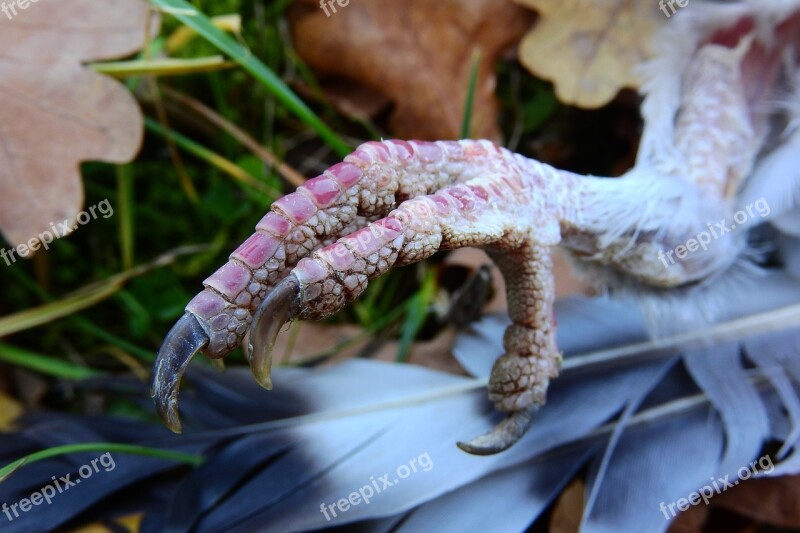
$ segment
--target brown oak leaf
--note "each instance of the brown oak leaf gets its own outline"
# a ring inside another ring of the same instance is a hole
[[[121,163],[132,159],[140,147],[142,135],[142,117],[136,102],[122,84],[82,67],[83,62],[126,56],[142,47],[153,21],[148,4],[142,0],[39,0],[35,2],[7,2],[0,16],[0,156],[0,231],[12,245],[35,244],[40,233],[74,226],[83,204],[83,191],[79,169],[79,162],[91,160]],[[28,254],[23,247],[17,251],[22,255]]]
[[[714,498],[712,505],[726,508],[748,518],[782,528],[793,529],[800,528],[800,475],[771,478],[752,479]]]
[[[403,138],[452,139],[459,138],[469,79],[473,51],[478,48],[481,53],[472,120],[471,136],[498,140],[495,63],[501,53],[518,42],[533,19],[531,13],[507,0],[352,0],[342,8],[335,0],[325,14],[318,0],[300,0],[290,14],[295,45],[301,57],[318,73],[358,81],[390,98],[395,104],[391,122],[392,133]]]
[[[535,26],[524,38],[519,49],[520,60],[534,75],[553,82],[559,99],[564,103],[586,108],[600,107],[611,101],[622,88],[638,88],[640,81],[633,68],[653,56],[653,35],[668,18],[658,9],[658,2],[646,2],[638,0],[514,0],[520,4],[536,10],[541,15]]]

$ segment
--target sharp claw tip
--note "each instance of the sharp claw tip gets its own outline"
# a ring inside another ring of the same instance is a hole
[[[171,409],[169,413],[159,413],[164,423],[169,430],[176,434],[182,434],[182,426],[176,405],[175,409]]]
[[[153,380],[151,388],[151,396],[154,400],[157,412],[166,426],[175,433],[181,434],[182,430],[178,408],[178,393],[181,378],[193,356],[204,346],[208,343],[208,338],[197,319],[193,315],[186,313],[174,326],[165,339],[159,352],[154,368]]]
[[[254,377],[259,385],[263,388],[267,390],[272,390],[273,386],[271,380],[271,376],[269,371],[266,372],[266,375],[256,371],[254,367],[253,372]]]
[[[470,454],[483,456],[496,454],[505,451],[515,444],[526,433],[532,422],[533,414],[538,406],[533,405],[511,413],[491,430],[487,433],[465,442],[457,442],[457,446],[462,450]]]
[[[295,276],[291,274],[277,284],[259,306],[255,314],[248,334],[247,353],[253,375],[260,386],[267,390],[272,390],[271,373],[272,358],[271,353],[278,334],[282,326],[297,314],[299,303],[299,282]]]
[[[511,444],[504,446],[493,445],[479,442],[480,437],[467,442],[457,442],[456,444],[458,448],[465,452],[473,455],[484,456],[493,455],[502,452],[509,448]]]
[[[167,392],[162,395],[159,390],[154,396],[157,412],[162,421],[167,428],[174,433],[178,434],[182,434],[182,426],[179,413],[178,405],[177,390],[173,393]]]
[[[178,435],[182,434],[182,425],[179,420],[175,420],[177,421],[170,422],[166,424],[167,428],[173,433]]]

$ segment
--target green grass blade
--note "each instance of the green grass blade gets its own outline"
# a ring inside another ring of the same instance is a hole
[[[102,372],[78,365],[53,357],[40,354],[12,346],[4,343],[0,343],[0,360],[41,373],[65,379],[83,379],[96,376],[103,375]]]
[[[178,146],[190,153],[214,166],[227,174],[239,182],[257,191],[267,195],[271,201],[281,196],[281,192],[267,185],[235,163],[187,137],[173,130],[167,131],[161,124],[149,117],[145,117],[145,123],[146,129],[164,138],[168,137]]]
[[[13,462],[0,469],[0,482],[4,481],[22,466],[53,457],[75,453],[96,452],[112,452],[154,457],[172,461],[196,465],[202,464],[205,459],[200,456],[168,450],[118,443],[104,443],[86,443],[66,445],[50,448],[28,455]]]
[[[122,263],[124,269],[129,269],[133,267],[134,263],[134,213],[133,186],[133,167],[130,165],[117,165],[116,170],[117,192],[117,205],[119,230],[119,240]]]
[[[155,350],[149,350],[142,348],[116,336],[97,326],[92,322],[80,316],[69,316],[69,320],[79,329],[89,334],[97,337],[148,362],[154,362],[156,353]]]
[[[88,333],[137,356],[147,361],[152,362],[155,358],[155,352],[139,347],[112,334],[85,318],[78,315],[73,315],[67,318],[76,328]],[[13,277],[14,276],[18,283],[32,292],[45,302],[54,302],[56,299],[48,293],[32,280],[20,269],[9,269]]]
[[[173,55],[178,51],[186,46],[195,39],[198,35],[193,29],[187,26],[180,26],[170,35],[164,39],[164,49],[168,55]],[[225,32],[236,34],[241,32],[242,23],[240,14],[228,14],[224,15],[214,16],[209,19],[214,26]]]
[[[18,312],[0,319],[0,337],[2,337],[41,325],[72,314],[88,307],[92,306],[108,297],[121,288],[125,280],[121,280],[117,278],[112,278],[99,284],[94,284],[60,300]]]
[[[317,117],[305,103],[272,71],[236,40],[214,25],[210,19],[185,0],[150,0],[151,3],[162,11],[170,14],[195,31],[245,69],[259,81],[290,111],[316,132],[342,158],[352,150],[343,140]]]
[[[429,269],[426,273],[421,287],[408,303],[406,318],[402,326],[399,342],[398,352],[396,358],[396,362],[405,362],[408,358],[412,344],[423,325],[424,325],[427,314],[436,292],[436,281],[435,272]]]
[[[235,67],[235,63],[225,61],[224,56],[212,56],[208,57],[187,59],[177,58],[141,59],[126,61],[96,63],[88,65],[93,71],[118,78],[123,78],[137,76],[172,76],[194,74],[229,69]]]
[[[94,305],[115,293],[130,280],[153,270],[170,264],[181,256],[209,250],[209,246],[203,245],[193,245],[178,248],[161,255],[149,263],[124,271],[102,281],[86,286],[59,300],[48,303],[0,318],[0,337],[6,336],[62,318]]]
[[[472,54],[471,59],[471,67],[468,84],[462,123],[461,134],[462,139],[470,138],[471,134],[472,118],[477,81],[480,64],[481,53],[479,49],[475,49]]]

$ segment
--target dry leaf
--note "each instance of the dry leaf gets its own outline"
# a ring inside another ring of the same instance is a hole
[[[295,44],[300,55],[317,73],[356,80],[388,96],[395,104],[391,127],[393,134],[403,138],[452,139],[459,137],[465,104],[473,50],[481,49],[481,57],[472,122],[472,136],[498,140],[499,134],[496,117],[498,107],[495,97],[495,63],[502,51],[516,44],[532,20],[532,14],[507,0],[376,0],[352,2],[341,8],[334,0],[335,12],[326,16],[317,0],[302,0],[290,13]]]
[[[570,483],[566,489],[560,495],[554,507],[549,530],[550,533],[578,533],[584,506],[585,485],[582,480],[576,479]]]
[[[327,100],[341,113],[356,120],[369,120],[374,118],[391,107],[392,101],[385,95],[360,83],[340,78],[326,80],[320,84]]]
[[[553,270],[556,287],[556,297],[561,298],[573,294],[593,294],[590,285],[579,277],[575,271],[570,265],[569,259],[564,251],[558,248],[552,249],[554,269]],[[492,264],[490,258],[483,250],[472,248],[464,248],[449,252],[445,264],[462,265],[477,270],[481,265]],[[491,271],[494,290],[494,296],[486,305],[484,312],[491,313],[507,310],[506,288],[504,280],[498,269],[493,267]]]
[[[671,522],[667,531],[669,533],[703,533],[703,526],[707,521],[709,514],[709,507],[704,504],[699,506],[692,506],[686,511],[680,512],[675,519]]]
[[[65,533],[116,533],[123,532],[136,533],[140,530],[144,514],[137,514],[135,515],[128,515],[116,518],[110,525],[114,525],[114,530],[109,526],[99,523],[91,524],[83,526],[79,526],[73,529],[65,530]]]
[[[328,324],[307,321],[295,321],[277,337],[273,351],[273,364],[292,363],[296,364],[332,351],[342,343],[354,338],[364,335],[365,331],[360,326],[352,324],[326,325]],[[338,351],[336,353],[344,358],[355,357],[358,352],[372,336],[367,334],[364,339]]]
[[[552,0],[514,0],[518,3],[539,11],[540,17],[535,27],[525,36],[520,46],[520,60],[534,75],[554,82],[557,96],[562,102],[586,108],[595,108],[607,104],[623,88],[638,88],[639,81],[632,68],[653,56],[653,35],[667,19],[658,8],[658,3],[633,0],[567,0],[556,2]]]
[[[12,423],[18,416],[22,414],[23,410],[22,406],[17,401],[2,393],[0,393],[0,430],[9,430]]]
[[[120,57],[133,53],[144,44],[149,22],[149,5],[141,0],[39,0],[23,9],[12,1],[16,15],[0,14],[0,96],[3,104],[0,109],[0,229],[8,241],[16,245],[38,240],[40,232],[59,230],[59,222],[72,228],[83,205],[83,192],[79,168],[80,161],[95,160],[122,163],[133,158],[141,145],[142,119],[139,108],[125,87],[113,80],[83,68],[81,62]]]
[[[452,354],[452,349],[457,331],[452,327],[447,327],[430,340],[419,340],[414,342],[411,347],[408,359],[408,363],[454,374],[466,375],[465,371]],[[393,341],[386,343],[374,358],[389,361],[395,361],[400,343]]]
[[[297,321],[277,338],[273,351],[275,364],[300,364],[310,359],[332,351],[340,344],[355,339],[359,339],[348,343],[346,347],[337,350],[335,355],[325,361],[329,364],[360,356],[364,350],[365,355],[372,359],[387,361],[395,361],[400,344],[395,340],[386,340],[376,345],[371,345],[376,336],[357,325],[349,324],[329,325],[305,321]],[[456,331],[452,328],[446,328],[434,338],[426,341],[417,341],[412,344],[408,362],[452,373],[463,374],[464,372],[451,353]]]
[[[753,479],[715,497],[712,501],[712,505],[726,508],[740,515],[781,528],[796,529],[800,528],[800,476],[785,476],[776,478]]]

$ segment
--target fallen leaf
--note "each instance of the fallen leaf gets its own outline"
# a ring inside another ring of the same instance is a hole
[[[374,359],[392,362],[396,360],[399,344],[396,340],[387,339],[375,344],[376,334],[369,332],[358,325],[350,324],[329,325],[306,321],[298,321],[277,337],[273,352],[274,356],[273,364],[304,364],[324,354],[336,353],[324,360],[328,364],[332,364],[355,357],[364,356]],[[445,328],[435,337],[426,341],[414,341],[408,362],[451,373],[464,374],[463,369],[452,355],[451,351],[456,331],[452,328]]]
[[[22,405],[15,400],[0,392],[0,430],[9,430],[12,423],[23,411]]]
[[[558,498],[554,507],[549,530],[550,533],[574,533],[580,531],[580,524],[584,506],[585,485],[582,479],[576,479],[567,486]]]
[[[707,520],[709,515],[709,507],[705,505],[691,506],[687,511],[679,512],[675,518],[670,524],[668,529],[668,533],[702,533],[703,527]]]
[[[318,0],[303,0],[296,3],[290,13],[295,45],[300,56],[319,74],[355,80],[388,96],[396,105],[391,118],[392,134],[405,138],[438,139],[459,139],[474,49],[481,51],[472,120],[472,136],[498,140],[495,63],[502,52],[517,43],[533,19],[530,12],[513,4],[510,0],[408,0],[401,2],[390,0],[352,1],[344,7],[332,1],[327,17]]]
[[[141,113],[134,99],[124,86],[113,80],[82,67],[83,62],[127,56],[142,47],[153,21],[148,4],[141,0],[39,0],[23,9],[15,1],[2,5],[14,7],[0,14],[0,99],[0,140],[0,231],[14,246],[41,241],[40,234],[47,232],[61,236],[61,227],[73,229],[83,204],[83,191],[79,169],[79,162],[91,160],[121,163],[131,160],[140,148],[143,127]]]
[[[800,476],[785,476],[774,478],[751,479],[715,497],[712,502],[713,507],[723,507],[748,518],[782,528],[791,529],[800,529]]]
[[[296,321],[277,337],[273,350],[273,364],[298,364],[317,357],[335,352],[337,357],[348,358],[357,356],[359,351],[372,337],[360,326],[352,324],[344,324],[330,325],[308,321]],[[359,341],[351,343],[347,342],[358,337]],[[348,343],[345,348],[344,343]]]
[[[553,257],[553,272],[555,280],[557,299],[573,294],[592,294],[592,288],[585,280],[581,279],[572,267],[566,253],[558,248],[552,249]],[[474,248],[464,248],[450,252],[445,260],[445,264],[461,265],[476,269],[485,264],[492,264],[491,260],[484,251]],[[504,279],[496,267],[492,267],[491,271],[494,290],[494,295],[483,311],[489,313],[507,311],[506,287]]]
[[[116,518],[113,522],[108,522],[109,526],[102,523],[98,523],[81,526],[71,529],[66,530],[66,533],[118,533],[122,531],[132,533],[140,531],[141,524],[144,514],[137,514],[135,515],[128,515]]]
[[[452,349],[457,331],[452,327],[447,327],[430,340],[418,340],[413,343],[408,358],[408,363],[418,365],[448,373],[466,375],[465,371],[452,354]],[[399,343],[394,341],[386,343],[382,350],[373,358],[388,361],[395,361],[398,353]]]
[[[658,3],[633,0],[567,0],[556,2],[549,0],[514,0],[518,3],[538,11],[540,17],[534,28],[524,37],[519,49],[520,60],[530,72],[555,84],[556,94],[563,103],[586,108],[600,107],[611,101],[622,88],[638,88],[640,81],[633,68],[654,55],[653,35],[668,18],[658,9]]]
[[[392,101],[385,95],[360,83],[340,78],[324,80],[320,85],[326,99],[337,111],[355,120],[371,120],[392,106]],[[306,89],[307,94],[312,93]]]

